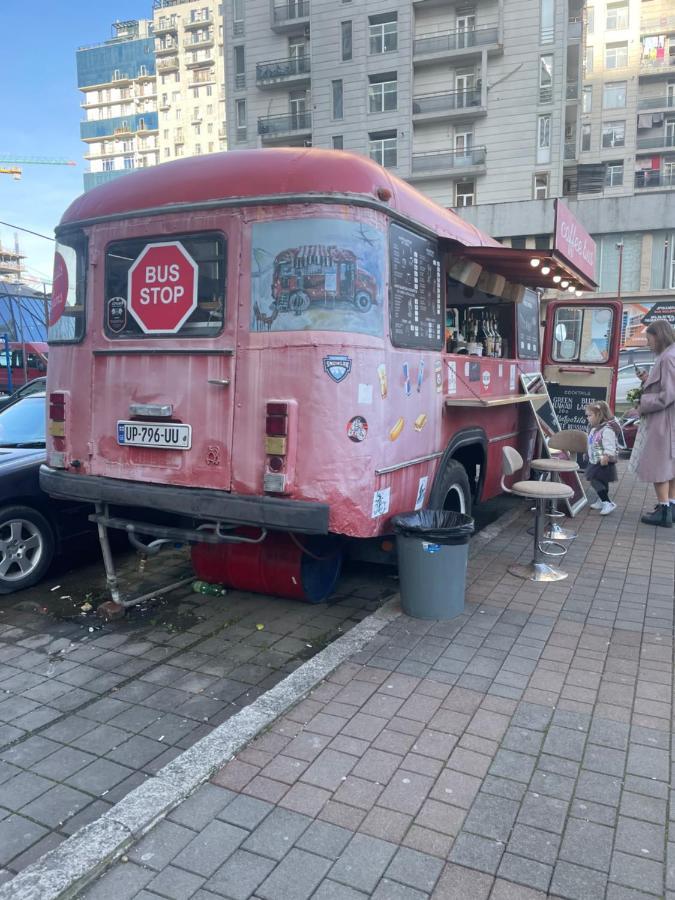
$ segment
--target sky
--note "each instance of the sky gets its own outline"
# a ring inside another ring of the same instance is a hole
[[[83,95],[77,89],[76,54],[78,47],[101,43],[111,37],[111,24],[116,20],[151,18],[153,0],[67,0],[66,5],[49,0],[27,0],[26,4],[0,1],[3,57],[2,125],[0,129],[0,155],[54,157],[76,161],[77,166],[23,165],[22,179],[17,181],[10,175],[0,175],[0,221],[53,237],[54,229],[68,205],[83,191],[83,177],[87,164],[83,157],[86,147],[79,137],[79,125],[83,118],[80,104]],[[26,254],[27,273],[50,284],[52,275],[54,243],[18,231],[21,252]],[[0,242],[14,249],[14,229],[0,224]],[[10,167],[10,163],[0,162],[0,167]]]

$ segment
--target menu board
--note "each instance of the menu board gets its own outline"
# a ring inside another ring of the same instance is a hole
[[[528,289],[524,294],[523,300],[516,305],[517,313],[517,358],[535,359],[539,358],[539,335],[540,331],[539,314],[539,300],[536,292]]]
[[[587,430],[588,425],[585,414],[585,407],[594,402],[607,400],[607,390],[603,387],[593,387],[574,385],[567,385],[553,382],[548,384],[548,392],[562,430],[572,429]]]
[[[392,344],[398,347],[433,350],[441,350],[444,340],[444,315],[440,266],[437,243],[397,225],[390,225],[390,254],[391,258],[390,275],[391,292],[390,297],[390,333]]]

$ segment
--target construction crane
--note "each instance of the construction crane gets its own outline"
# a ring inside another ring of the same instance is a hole
[[[77,162],[63,158],[55,158],[34,156],[24,157],[5,155],[0,154],[0,174],[5,174],[12,175],[15,180],[20,180],[22,173],[22,168],[18,165],[62,165],[75,166]],[[2,165],[3,164],[12,164],[7,167]]]

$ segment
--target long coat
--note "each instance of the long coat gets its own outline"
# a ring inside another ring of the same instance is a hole
[[[648,377],[644,383],[644,390],[639,406],[642,427],[646,426],[645,444],[637,466],[637,472],[640,479],[647,482],[665,482],[675,478],[675,344],[669,346],[657,359]]]

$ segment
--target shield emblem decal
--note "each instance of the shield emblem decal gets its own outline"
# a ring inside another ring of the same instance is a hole
[[[352,364],[351,358],[347,356],[335,355],[331,355],[323,358],[323,364],[324,370],[334,382],[339,383],[347,377],[351,370]]]

